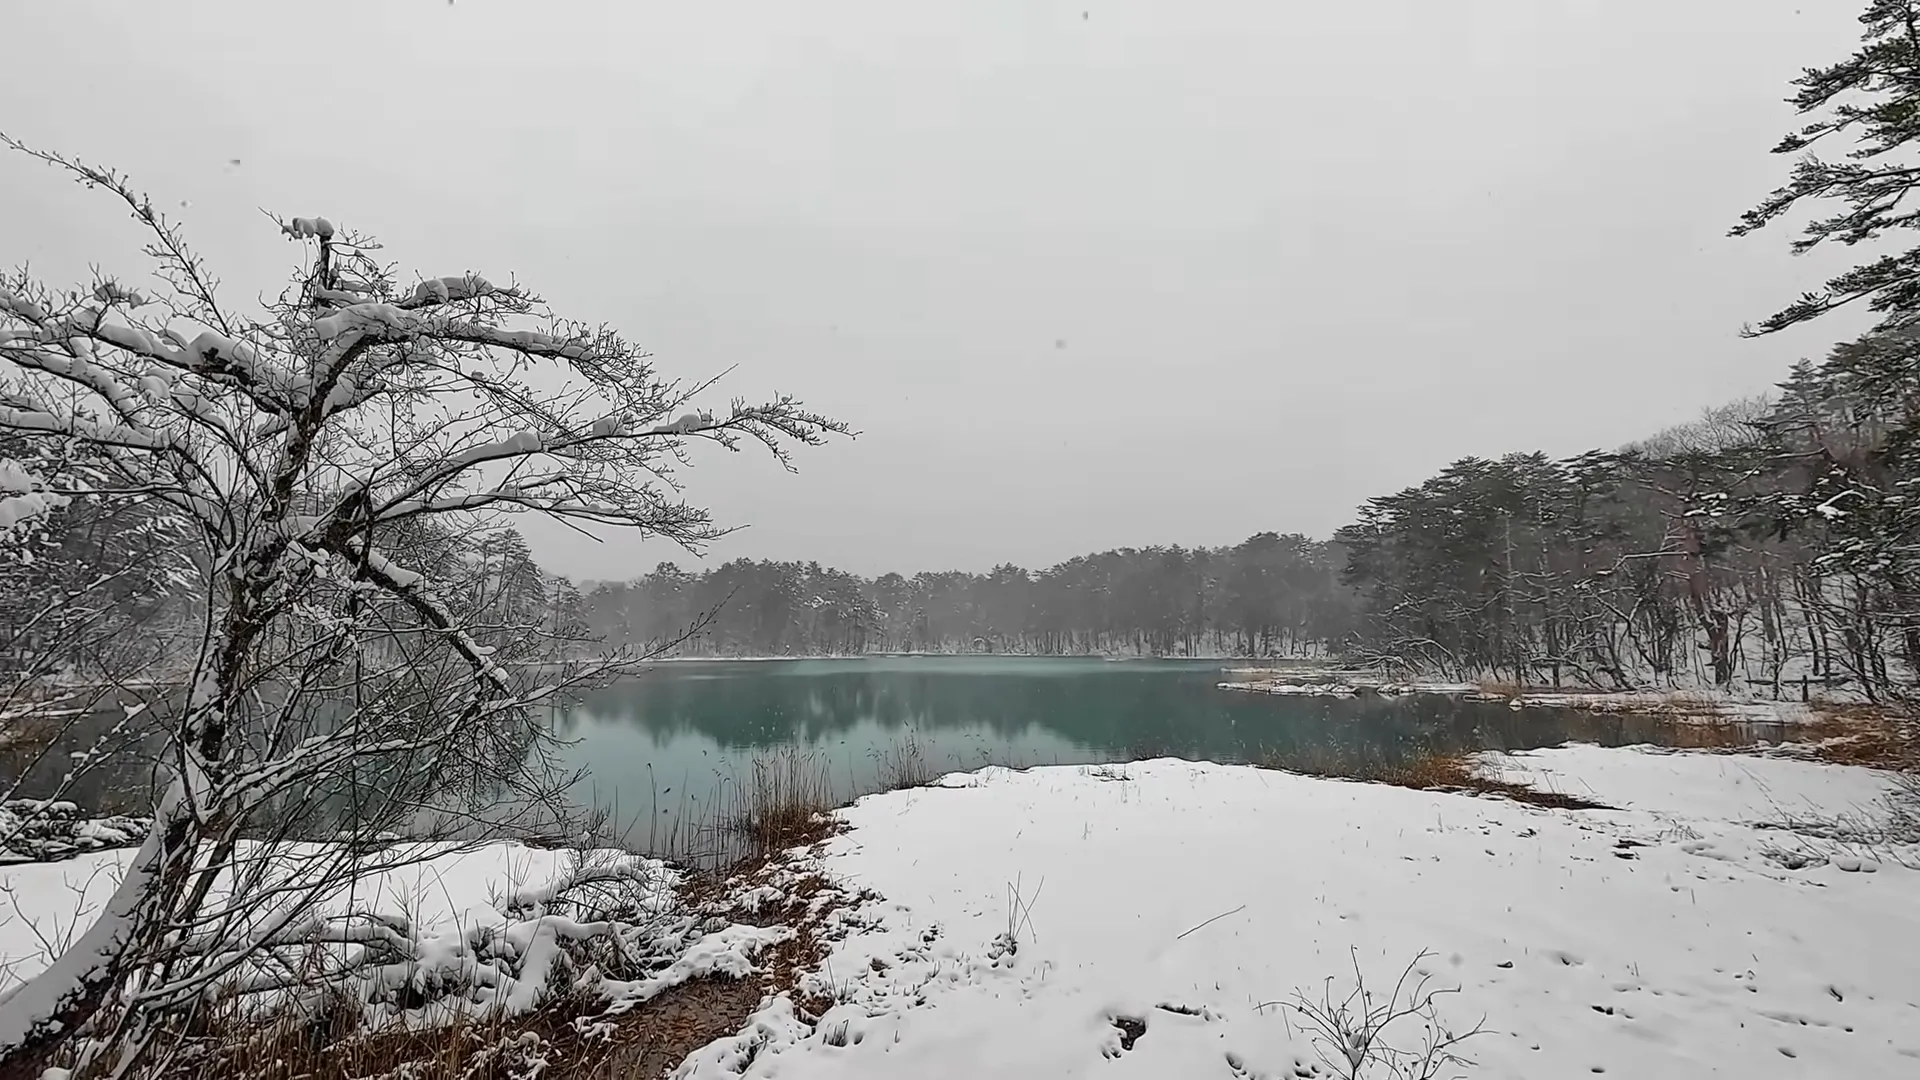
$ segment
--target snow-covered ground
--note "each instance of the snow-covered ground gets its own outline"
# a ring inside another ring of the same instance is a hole
[[[736,925],[687,909],[676,892],[680,875],[660,863],[615,852],[574,853],[500,843],[435,855],[372,875],[318,905],[323,916],[352,911],[376,916],[355,922],[345,940],[358,943],[325,952],[324,966],[357,972],[348,982],[366,1000],[368,1022],[429,1025],[496,1006],[514,1014],[533,1008],[546,989],[562,943],[618,935],[620,950],[642,974],[627,980],[585,975],[586,985],[609,1005],[628,1009],[682,982],[707,974],[748,975],[759,952],[792,936],[791,928]],[[123,849],[83,854],[58,862],[0,866],[0,993],[40,972],[56,951],[84,930],[112,893],[134,851]],[[401,960],[368,967],[361,948],[405,942]],[[438,988],[444,997],[418,1005],[421,995],[405,995],[406,988]],[[318,853],[318,845],[288,845],[288,862]]]
[[[952,774],[933,786],[868,797],[841,812],[852,828],[786,871],[788,882],[816,869],[878,895],[827,916],[832,952],[801,988],[836,1002],[813,1024],[786,994],[768,999],[746,1029],[694,1052],[682,1079],[1040,1076],[1283,1078],[1336,1076],[1295,1010],[1295,992],[1342,1001],[1358,967],[1379,1004],[1423,951],[1411,984],[1425,974],[1442,1025],[1485,1029],[1457,1046],[1471,1077],[1795,1077],[1920,1075],[1920,870],[1920,846],[1868,852],[1796,832],[1795,823],[1871,814],[1893,783],[1883,772],[1783,758],[1574,746],[1480,757],[1476,766],[1499,779],[1583,796],[1618,810],[1566,812],[1483,798],[1180,761]],[[372,908],[409,915],[427,967],[473,964],[482,938],[520,942],[495,974],[492,1001],[511,1006],[546,977],[540,956],[574,924],[538,902],[569,869],[569,854],[504,844],[392,871],[360,891]],[[56,943],[97,910],[129,852],[87,852],[59,863],[0,866],[0,984],[32,975]],[[674,909],[666,869],[645,863],[642,879],[662,885],[648,976],[612,989],[629,1004],[703,972],[744,974],[789,928],[715,925]],[[1417,1051],[1425,1035],[1417,1016],[1387,1026],[1382,1043]]]
[[[1300,681],[1290,678],[1271,678],[1246,681],[1228,681],[1215,684],[1220,689],[1240,692],[1287,696],[1354,697],[1367,694],[1390,697],[1412,694],[1464,695],[1490,699],[1495,696],[1481,694],[1477,686],[1461,683],[1427,682],[1401,683],[1395,682],[1343,681],[1337,678],[1330,681]],[[1230,673],[1235,673],[1234,669],[1225,669]]]
[[[1821,713],[1816,705],[1711,689],[1590,692],[1527,692],[1514,695],[1483,692],[1476,684],[1432,681],[1400,682],[1353,672],[1307,672],[1275,674],[1262,669],[1228,669],[1222,671],[1239,677],[1216,684],[1219,689],[1247,693],[1287,696],[1354,697],[1368,694],[1386,697],[1420,694],[1462,696],[1477,700],[1504,702],[1512,708],[1555,708],[1589,712],[1656,715],[1682,720],[1799,724],[1816,721]]]
[[[1734,754],[1699,753],[1646,746],[1618,749],[1576,744],[1510,753],[1488,752],[1476,756],[1479,772],[1494,779],[1577,796],[1607,805],[1676,821],[1775,825],[1804,820],[1845,821],[1874,817],[1892,787],[1886,774],[1853,767],[1827,766],[1789,758]]]
[[[1552,693],[1548,692],[1530,692],[1512,698],[1507,703],[1514,708],[1546,707],[1595,712],[1621,712],[1691,718],[1778,723],[1808,723],[1818,718],[1818,709],[1810,704],[1711,690],[1683,689],[1664,691]]]
[[[836,945],[815,984],[839,1000],[813,1029],[797,1023],[785,998],[770,1003],[747,1032],[694,1054],[683,1075],[717,1079],[750,1059],[747,1075],[812,1078],[1040,1076],[1282,1078],[1332,1075],[1290,1003],[1297,990],[1339,1001],[1351,989],[1356,963],[1381,1004],[1416,955],[1435,988],[1460,988],[1435,999],[1440,1021],[1458,1031],[1486,1026],[1458,1047],[1475,1076],[1536,1079],[1607,1074],[1634,1078],[1920,1076],[1920,873],[1892,861],[1840,853],[1772,826],[1811,813],[1842,815],[1872,806],[1888,788],[1888,777],[1869,770],[1788,760],[1572,747],[1486,761],[1508,778],[1579,792],[1623,810],[1556,812],[1499,800],[1169,760],[1094,769],[1063,767],[950,775],[938,786],[867,797],[843,812],[853,829],[829,843],[822,867],[885,898],[839,915],[851,933]],[[1387,1028],[1385,1042],[1417,1050],[1423,1033],[1417,1018]]]
[[[22,799],[0,803],[0,864],[26,861],[45,862],[66,858],[80,852],[97,851],[138,844],[145,838],[151,819],[122,816],[90,817],[73,802]]]

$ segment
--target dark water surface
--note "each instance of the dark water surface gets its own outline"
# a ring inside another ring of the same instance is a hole
[[[1529,709],[1436,696],[1349,699],[1275,696],[1218,690],[1234,661],[1109,661],[1093,658],[915,657],[819,660],[669,663],[657,666],[641,678],[590,694],[566,710],[558,722],[572,763],[592,773],[582,797],[610,810],[626,827],[662,817],[699,815],[753,775],[753,763],[798,753],[817,763],[837,801],[880,789],[903,761],[938,774],[988,765],[1092,764],[1158,756],[1324,770],[1355,762],[1389,764],[1438,751],[1538,748],[1575,740],[1605,744],[1672,743],[1690,732],[1654,718]],[[1754,737],[1779,739],[1783,732],[1751,729]]]

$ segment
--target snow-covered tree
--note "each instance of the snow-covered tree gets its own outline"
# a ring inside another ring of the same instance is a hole
[[[676,476],[691,444],[761,444],[778,458],[847,428],[785,396],[709,414],[691,403],[709,384],[670,381],[616,331],[557,319],[531,291],[468,273],[404,283],[370,240],[320,217],[290,217],[279,226],[303,261],[290,285],[256,311],[230,306],[179,230],[116,172],[6,142],[118,201],[145,230],[155,281],[139,287],[105,274],[76,288],[52,288],[19,271],[0,281],[0,437],[84,450],[98,473],[90,494],[153,505],[187,524],[204,556],[192,562],[200,624],[185,690],[164,721],[166,781],[150,832],[92,926],[44,971],[0,1002],[0,1074],[23,1075],[57,1055],[77,1055],[80,1072],[133,1063],[165,1041],[182,1013],[222,979],[260,988],[277,977],[251,961],[294,934],[313,942],[352,928],[314,926],[310,901],[417,852],[399,844],[368,856],[365,841],[391,833],[451,836],[450,825],[479,819],[487,829],[556,821],[563,778],[545,763],[537,708],[571,679],[607,670],[534,676],[548,610],[543,586],[466,536],[484,516],[531,511],[579,525],[663,536],[696,551],[724,530],[680,493]],[[69,496],[54,479],[10,463],[6,506],[16,523]],[[294,858],[289,841],[332,828],[351,840]],[[503,590],[530,603],[475,603]]]
[[[1906,328],[1874,334],[1835,347],[1824,363],[1799,366],[1782,388],[1781,400],[1758,425],[1765,435],[1764,482],[1719,498],[1758,534],[1791,539],[1802,551],[1802,601],[1832,633],[1815,643],[1825,670],[1844,673],[1871,693],[1912,705],[1920,696],[1920,540],[1920,350],[1920,330]]]
[[[1920,659],[1920,559],[1915,554],[1920,528],[1920,460],[1913,449],[1920,439],[1920,246],[1887,252],[1882,246],[1920,226],[1910,198],[1920,183],[1920,161],[1913,152],[1920,133],[1920,4],[1912,0],[1869,0],[1861,16],[1862,43],[1849,57],[1802,73],[1789,100],[1809,122],[1783,138],[1773,152],[1799,155],[1787,182],[1741,218],[1734,235],[1753,233],[1795,210],[1817,209],[1792,248],[1797,254],[1831,242],[1882,250],[1761,322],[1752,333],[1770,333],[1860,301],[1880,316],[1871,334],[1837,348],[1824,364],[1800,366],[1786,384],[1779,408],[1764,423],[1771,457],[1764,469],[1771,481],[1756,492],[1719,494],[1715,503],[1739,509],[1763,530],[1794,538],[1812,548],[1801,587],[1808,605],[1836,626],[1839,648],[1814,641],[1828,668],[1844,667],[1868,689],[1911,700]],[[1904,663],[1888,669],[1890,643],[1896,643]]]
[[[153,501],[105,494],[99,456],[81,444],[0,434],[0,850],[29,851],[58,819],[60,802],[92,788],[95,801],[132,796],[143,770],[134,754],[148,725],[141,717],[152,706],[154,678],[180,659],[181,620],[191,609],[186,591],[192,566],[184,521]]]
[[[1850,247],[1920,228],[1920,221],[1907,198],[1920,183],[1914,150],[1920,131],[1920,114],[1911,105],[1920,91],[1920,4],[1912,0],[1869,0],[1859,20],[1863,27],[1862,44],[1851,56],[1826,66],[1806,69],[1794,82],[1790,102],[1809,122],[1781,139],[1772,152],[1799,155],[1787,182],[1745,214],[1731,232],[1738,237],[1761,229],[1810,201],[1839,203],[1832,213],[1812,219],[1792,246],[1797,254],[1834,241]],[[1861,300],[1882,317],[1879,330],[1908,326],[1920,311],[1920,246],[1875,257],[1837,276],[1760,323],[1753,333],[1775,332]],[[1844,153],[1822,155],[1821,150],[1837,150],[1850,139]]]

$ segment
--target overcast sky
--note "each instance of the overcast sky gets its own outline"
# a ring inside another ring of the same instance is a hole
[[[1783,179],[1788,162],[1765,152],[1793,123],[1786,82],[1802,67],[1840,59],[1856,41],[1861,0],[1072,0],[585,2],[390,0],[291,5],[236,1],[11,3],[0,127],[30,142],[118,166],[177,213],[234,294],[278,291],[296,256],[260,212],[327,216],[381,236],[405,272],[516,274],[570,317],[615,323],[676,375],[735,368],[719,397],[790,391],[863,431],[859,440],[801,454],[793,477],[759,456],[706,454],[687,480],[723,523],[750,525],[708,555],[814,559],[860,572],[1047,564],[1090,549],[1157,543],[1229,544],[1261,529],[1329,534],[1367,497],[1406,486],[1461,456],[1614,446],[1776,382],[1791,362],[1860,327],[1836,320],[1756,342],[1736,334],[1839,266],[1834,256],[1788,257],[1786,230],[1727,240],[1737,215]],[[52,281],[141,267],[125,217],[41,167],[0,158],[0,262],[30,261]],[[600,544],[527,520],[542,561],[579,578],[629,577],[676,552],[623,538]]]

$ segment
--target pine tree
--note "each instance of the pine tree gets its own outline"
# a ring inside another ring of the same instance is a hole
[[[1802,116],[1817,117],[1773,147],[1774,154],[1805,154],[1793,167],[1788,182],[1746,213],[1730,232],[1737,237],[1761,229],[1805,201],[1837,201],[1846,208],[1811,221],[1792,247],[1799,254],[1832,240],[1850,247],[1897,230],[1920,229],[1920,211],[1905,200],[1920,182],[1920,163],[1911,152],[1920,130],[1920,4],[1913,0],[1871,0],[1860,19],[1864,29],[1862,46],[1846,59],[1825,67],[1807,69],[1792,83],[1796,91],[1788,100]],[[1875,259],[1842,273],[1749,330],[1750,335],[1770,333],[1806,321],[1863,298],[1881,317],[1879,330],[1909,325],[1920,310],[1920,245]],[[1850,137],[1855,145],[1837,160],[1821,157],[1815,150]]]

